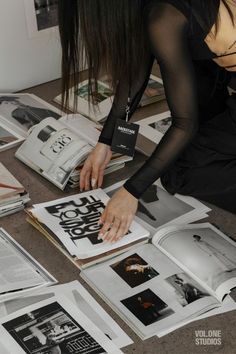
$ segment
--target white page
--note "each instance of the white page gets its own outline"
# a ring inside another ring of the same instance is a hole
[[[141,246],[120,256],[114,258],[95,267],[91,267],[82,271],[81,275],[112,307],[133,329],[141,338],[145,339],[173,326],[175,324],[192,317],[197,316],[203,312],[220,305],[219,301],[213,297],[199,284],[192,279],[180,268],[154,246],[149,244]],[[153,305],[145,308],[146,304],[151,304]]]
[[[66,284],[52,286],[46,289],[39,290],[33,294],[16,300],[10,301],[0,304],[0,317],[8,315],[18,310],[43,300],[56,296],[63,295],[75,305],[79,309],[105,334],[120,348],[125,347],[133,343],[133,342],[128,336],[90,294],[78,281],[74,281]]]
[[[45,286],[56,282],[55,278],[53,277],[35,260],[18,244],[7,234],[5,230],[0,229],[0,301],[4,301],[4,299],[9,298],[16,297],[24,291],[29,291],[29,288],[33,288],[41,286]]]
[[[55,297],[23,309],[1,319],[0,334],[1,339],[12,354],[31,353],[42,353],[42,351],[52,350],[65,353],[76,354],[88,352],[92,354],[103,353],[112,353],[117,354],[122,353],[84,314],[64,297]]]
[[[77,256],[79,259],[83,259],[95,256],[129,244],[135,241],[146,239],[150,233],[134,221],[130,228],[130,233],[114,244],[109,244],[97,239],[101,228],[98,224],[101,215],[109,199],[105,192],[99,189],[83,193],[82,193],[46,203],[35,205],[32,211],[33,214],[41,223],[46,225],[52,232],[65,246],[71,255]]]
[[[170,257],[177,264],[212,293],[214,294],[221,300],[225,294],[229,293],[232,288],[236,286],[236,243],[212,225],[207,222],[202,224],[175,226],[171,226],[159,231],[153,238],[153,242],[159,249]]]

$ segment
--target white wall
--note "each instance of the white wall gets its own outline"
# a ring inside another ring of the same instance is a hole
[[[60,77],[60,63],[61,57],[59,37],[58,31],[54,29],[45,34],[35,36],[31,38],[28,31],[24,4],[24,0],[0,0],[0,92],[11,92],[31,87],[37,84],[43,83]],[[30,2],[31,0],[25,0]]]

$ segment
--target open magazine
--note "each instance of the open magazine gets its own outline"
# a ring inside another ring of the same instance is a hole
[[[0,318],[7,316],[19,310],[26,308],[31,305],[50,298],[63,295],[92,321],[107,337],[111,339],[114,344],[120,348],[126,347],[134,342],[128,337],[128,336],[113,319],[99,304],[81,284],[77,281],[72,281],[74,282],[49,287],[45,289],[41,289],[33,293],[21,298],[4,302],[0,304]]]
[[[114,244],[108,244],[97,238],[101,227],[98,222],[103,211],[109,199],[106,193],[100,189],[91,191],[74,195],[49,202],[35,205],[30,209],[26,210],[28,216],[27,220],[43,234],[71,260],[79,267],[84,267],[101,261],[106,258],[125,251],[133,245],[142,242],[147,242],[149,236],[149,232],[135,221],[132,223],[128,234],[119,241]]]
[[[21,296],[33,290],[56,283],[56,279],[51,275],[16,242],[4,229],[0,228],[0,302]]]
[[[15,155],[21,161],[46,178],[59,188],[64,189],[68,185],[75,188],[78,184],[81,166],[97,142],[100,134],[100,126],[92,122],[80,115],[72,115],[70,116],[65,116],[57,120],[53,118],[47,118],[37,125],[32,128],[27,138],[17,151]],[[114,155],[113,158],[107,168],[113,167],[112,172],[116,168],[123,167],[125,162],[130,160],[130,158]]]
[[[208,222],[202,224],[169,226],[163,228],[156,233],[152,239],[151,244],[143,245],[134,248],[128,252],[98,265],[82,270],[81,276],[132,328],[142,339],[161,334],[181,322],[191,320],[208,311],[221,306],[224,298],[236,285],[236,243]]]
[[[36,96],[31,94],[24,94],[21,93],[17,94],[0,94],[0,151],[8,149],[20,143],[27,137],[27,133],[30,128],[35,125],[39,123],[44,119],[48,117],[53,117],[57,119],[61,117],[61,111],[57,109],[53,106],[47,103]]]
[[[89,106],[88,95],[88,80],[83,81],[79,84],[78,89],[71,88],[69,98],[69,108],[73,113],[74,109],[74,99],[77,103],[77,112],[89,118],[94,121],[99,122],[103,122],[107,117],[112,107],[113,99],[114,99],[113,92],[110,87],[111,86],[107,77],[102,77],[98,82],[98,93],[96,97],[95,104]],[[164,87],[161,79],[154,75],[151,75],[146,89],[140,102],[140,106],[145,106],[165,99]],[[62,103],[62,94],[54,98],[54,101],[60,104]]]
[[[59,353],[82,354],[88,353],[93,354],[105,353],[112,354],[118,354],[122,353],[118,347],[74,304],[64,296],[55,296],[22,309],[0,319],[0,353],[9,354],[24,354]]]

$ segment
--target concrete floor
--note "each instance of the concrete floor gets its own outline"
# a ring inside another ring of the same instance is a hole
[[[145,341],[141,341],[134,333],[83,281],[79,275],[79,270],[64,256],[49,243],[44,237],[25,221],[25,214],[22,210],[22,212],[0,219],[0,226],[5,228],[8,232],[50,272],[57,278],[60,283],[68,282],[77,279],[87,288],[96,299],[119,324],[128,334],[134,341],[133,345],[123,349],[124,353],[131,354],[168,354],[172,353],[181,354],[196,354],[200,353],[229,354],[236,354],[235,336],[236,320],[236,311],[196,322],[186,326],[160,339],[154,337]],[[50,183],[14,158],[14,154],[15,148],[1,153],[0,158],[1,162],[14,174],[30,193],[31,199],[31,203],[38,203],[47,201],[68,195],[68,192],[62,192]],[[207,221],[214,223],[236,240],[236,216],[215,207],[214,206]],[[222,344],[215,346],[197,346],[195,343],[196,336],[194,332],[200,330],[222,330]],[[55,81],[50,83],[36,87],[27,91],[33,93],[50,102],[60,91],[59,82]],[[115,173],[106,178],[106,186],[128,176],[145,160],[144,156],[137,154],[135,161],[129,164],[126,168]],[[138,119],[155,114],[166,108],[163,103],[140,109],[135,116]]]

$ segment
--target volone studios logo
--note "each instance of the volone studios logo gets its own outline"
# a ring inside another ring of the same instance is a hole
[[[196,330],[195,333],[195,344],[198,346],[218,346],[222,344],[222,335],[221,330]]]
[[[134,130],[120,126],[119,125],[118,130],[122,132],[130,135],[134,135],[135,134],[135,130]]]

